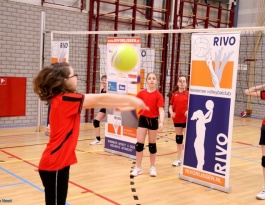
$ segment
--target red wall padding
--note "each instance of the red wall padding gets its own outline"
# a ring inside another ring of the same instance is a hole
[[[24,77],[12,77],[0,76],[0,117],[17,116],[25,116],[26,112],[26,78]]]

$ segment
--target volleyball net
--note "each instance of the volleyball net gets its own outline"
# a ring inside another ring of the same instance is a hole
[[[83,93],[100,93],[100,76],[107,73],[106,72],[108,62],[107,55],[110,50],[107,50],[107,38],[141,38],[140,63],[140,68],[146,72],[143,73],[154,72],[158,75],[158,89],[165,97],[166,106],[168,103],[167,93],[172,90],[177,83],[177,79],[179,75],[186,75],[189,81],[190,74],[191,56],[191,37],[193,33],[223,33],[240,32],[240,43],[237,73],[235,108],[235,115],[239,115],[243,111],[248,111],[249,116],[253,110],[260,110],[264,103],[258,98],[250,98],[245,95],[244,90],[250,87],[264,83],[265,73],[264,67],[265,61],[263,56],[265,43],[264,34],[265,27],[246,27],[242,28],[199,29],[162,30],[110,31],[53,31],[45,33],[44,49],[43,53],[44,59],[44,65],[49,65],[53,55],[57,56],[60,61],[64,61],[67,56],[68,61],[78,74],[78,92]],[[94,111],[90,110],[85,112],[83,120],[88,121],[92,120],[94,116]],[[202,41],[199,46],[199,50],[203,51],[207,45]],[[228,42],[226,38],[218,43],[222,44],[224,50]],[[46,121],[46,110],[45,105],[42,114],[43,119],[42,122]],[[67,54],[59,46],[69,45]],[[144,76],[141,76],[142,89],[144,86]],[[213,64],[213,70],[217,66]],[[167,105],[164,109],[167,111]]]

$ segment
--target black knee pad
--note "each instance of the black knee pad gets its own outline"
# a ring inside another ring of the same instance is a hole
[[[144,147],[144,144],[137,142],[135,146],[135,150],[138,152],[139,152],[143,151]]]
[[[183,135],[176,135],[176,143],[178,144],[182,144],[183,142]]]
[[[149,151],[151,154],[155,154],[157,152],[156,143],[149,143]]]
[[[100,121],[99,121],[95,119],[94,118],[93,123],[94,128],[100,127]]]
[[[265,169],[265,156],[262,156],[262,162],[261,163],[262,167],[264,167]]]

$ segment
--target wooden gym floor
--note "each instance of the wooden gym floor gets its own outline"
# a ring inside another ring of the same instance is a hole
[[[220,191],[210,189],[206,187],[179,179],[178,175],[180,168],[170,166],[176,157],[176,149],[174,129],[171,119],[166,119],[167,122],[163,131],[159,133],[157,144],[158,148],[156,166],[158,177],[149,177],[149,156],[148,149],[145,148],[143,162],[143,174],[132,179],[129,174],[134,165],[135,161],[121,156],[117,156],[103,151],[103,145],[90,146],[90,142],[94,139],[94,131],[91,123],[81,125],[81,129],[80,136],[76,151],[78,159],[78,163],[72,166],[70,172],[70,178],[67,204],[76,205],[86,205],[90,204],[101,205],[116,205],[120,204],[125,205],[172,205],[176,204],[187,205],[196,205],[200,204],[207,205],[260,205],[265,203],[255,198],[256,194],[261,191],[263,183],[262,171],[260,163],[261,155],[261,151],[258,144],[260,132],[261,119],[256,119],[235,117],[234,124],[231,161],[230,184],[232,192],[228,194]],[[0,203],[36,205],[44,204],[44,193],[42,184],[37,171],[38,162],[49,138],[42,133],[35,133],[35,127],[24,127],[22,128],[0,128]],[[101,123],[101,136],[104,136],[104,123]]]

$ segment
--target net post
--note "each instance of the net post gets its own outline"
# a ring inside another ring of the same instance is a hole
[[[40,41],[40,51],[39,62],[40,62],[39,66],[39,70],[41,70],[43,66],[44,56],[44,43],[45,27],[45,14],[46,14],[44,10],[42,11],[41,12],[41,24]],[[37,124],[36,131],[39,132],[40,132],[40,127],[42,122],[41,121],[41,110],[42,112],[41,102],[39,98],[38,100],[38,105],[37,120]]]

